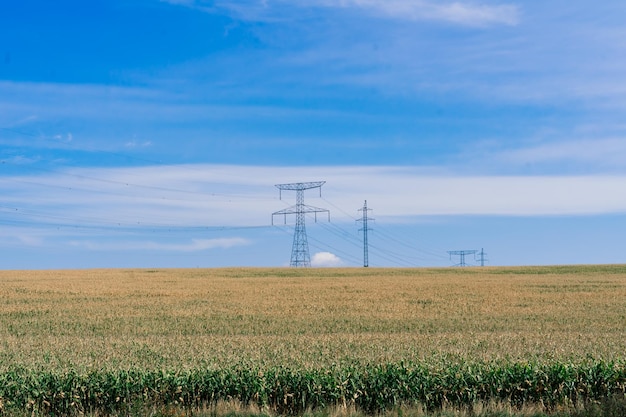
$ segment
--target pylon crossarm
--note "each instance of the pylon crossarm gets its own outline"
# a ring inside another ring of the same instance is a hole
[[[284,215],[288,214],[307,213],[329,212],[329,210],[315,207],[311,206],[304,205],[302,206],[293,206],[273,213],[272,215]]]
[[[280,184],[274,185],[280,190],[293,190],[291,191],[305,190],[320,187],[325,184],[326,181],[319,181],[315,182],[306,182],[298,183]]]
[[[304,204],[303,209],[305,213],[318,212],[329,212],[329,210],[327,209],[320,208],[313,206],[305,205]]]
[[[465,256],[468,255],[473,255],[477,253],[479,251],[475,250],[457,250],[453,251],[448,251],[449,256],[450,254],[450,259],[452,259],[452,256],[459,256],[460,258],[460,262],[456,265],[463,267],[468,265],[465,262]]]

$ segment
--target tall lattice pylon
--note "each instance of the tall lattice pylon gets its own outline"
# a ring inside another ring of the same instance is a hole
[[[286,223],[286,218],[288,214],[296,214],[296,220],[290,264],[291,267],[311,267],[305,220],[306,213],[315,213],[317,220],[317,213],[322,212],[326,212],[330,221],[330,210],[304,205],[304,191],[310,189],[319,188],[321,197],[321,187],[326,181],[315,182],[293,183],[275,185],[280,191],[279,195],[282,200],[282,191],[286,190],[291,191],[296,191],[296,205],[283,210],[272,213],[272,224],[275,215],[283,215]]]

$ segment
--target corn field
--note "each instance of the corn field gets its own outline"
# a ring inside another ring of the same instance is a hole
[[[322,270],[258,269],[183,270],[0,271],[0,413],[8,415],[138,415],[137,410],[173,408],[187,414],[214,408],[221,403],[236,403],[273,414],[301,414],[309,410],[348,409],[374,415],[407,406],[433,411],[451,408],[470,409],[497,402],[519,408],[531,405],[550,413],[574,405],[598,402],[614,397],[625,399],[626,385],[626,267],[618,266],[438,269],[326,269]]]
[[[293,414],[334,406],[354,408],[369,413],[377,413],[402,406],[421,405],[433,411],[444,406],[463,407],[494,401],[508,403],[515,407],[531,404],[542,404],[548,411],[561,405],[584,403],[626,393],[626,363],[591,362],[577,365],[559,363],[549,364],[527,363],[495,364],[451,364],[445,367],[434,367],[423,364],[405,363],[309,370],[282,368],[257,369],[246,367],[216,370],[193,370],[181,372],[129,370],[93,372],[87,374],[43,372],[35,373],[20,368],[0,375],[0,396],[4,410],[16,409],[34,411],[42,414],[73,415],[91,412],[109,413],[130,410],[137,406],[177,405],[183,409],[194,410],[206,408],[220,401],[234,401],[283,414]]]

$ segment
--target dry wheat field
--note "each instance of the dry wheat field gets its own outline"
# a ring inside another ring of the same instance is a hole
[[[24,271],[0,271],[0,410],[26,410],[44,414],[114,413],[142,404],[181,407],[189,413],[218,401],[236,400],[280,413],[296,413],[307,410],[347,404],[372,413],[401,405],[418,403],[433,409],[446,405],[468,405],[495,400],[517,404],[537,402],[549,410],[568,402],[624,393],[626,376],[626,265],[545,267],[417,269],[207,269]],[[386,392],[397,386],[398,392]]]

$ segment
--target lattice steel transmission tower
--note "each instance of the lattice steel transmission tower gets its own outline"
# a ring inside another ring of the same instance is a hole
[[[453,255],[460,256],[460,262],[454,266],[466,267],[467,265],[465,261],[465,256],[468,255],[472,255],[477,253],[479,251],[475,250],[458,250],[454,251],[447,251],[450,256],[451,259]]]
[[[368,227],[368,221],[373,219],[368,217],[368,211],[373,211],[367,208],[367,201],[365,200],[363,208],[362,208],[357,211],[362,211],[362,218],[356,221],[361,222],[362,226],[358,231],[363,231],[363,236],[364,254],[363,261],[364,267],[369,267],[368,254],[368,231],[373,230]]]
[[[277,184],[276,186],[279,190],[280,199],[282,199],[282,191],[296,191],[296,205],[276,212],[272,213],[272,225],[275,215],[284,215],[286,224],[286,218],[288,214],[296,214],[296,224],[294,234],[290,264],[291,267],[311,267],[308,243],[305,224],[305,215],[308,213],[315,213],[315,218],[317,222],[317,213],[324,212],[328,213],[328,218],[330,222],[330,211],[326,209],[310,206],[304,204],[304,191],[310,189],[319,188],[321,198],[321,188],[325,181],[319,181],[317,182],[291,183],[287,184]]]

